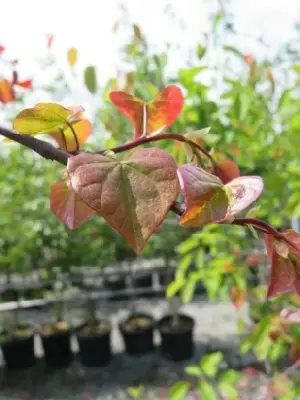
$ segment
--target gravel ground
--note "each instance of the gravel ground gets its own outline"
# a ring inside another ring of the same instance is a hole
[[[183,363],[175,363],[162,359],[159,353],[159,348],[152,354],[136,358],[128,357],[123,351],[123,344],[117,328],[117,322],[128,314],[128,302],[101,302],[100,306],[106,316],[110,315],[113,326],[112,343],[115,355],[110,365],[106,367],[92,369],[82,368],[76,358],[69,369],[49,373],[45,371],[41,359],[37,362],[37,366],[25,372],[7,373],[3,367],[1,373],[1,381],[0,400],[90,400],[129,399],[127,392],[127,387],[142,384],[146,387],[145,399],[154,400],[160,398],[165,387],[184,377],[184,367],[189,364],[198,363],[202,355],[208,352],[220,350],[224,351],[226,363],[223,368],[240,368],[251,365],[255,360],[250,354],[240,357],[238,348],[239,338],[237,334],[236,325],[237,314],[231,304],[209,303],[204,299],[199,298],[188,305],[182,307],[182,311],[196,319],[195,335],[196,347],[193,359]],[[149,312],[158,319],[168,312],[168,303],[163,299],[153,299],[139,299],[135,304],[138,311]],[[254,400],[263,398],[265,389],[265,379],[262,374],[246,387],[241,394],[241,400]],[[49,312],[45,310],[22,311],[25,318],[37,324],[49,320]],[[74,324],[78,324],[81,318],[82,312],[79,308],[67,311],[68,320]],[[38,338],[36,338],[36,357],[42,357],[42,351]],[[246,318],[247,312],[246,306],[240,314]],[[77,350],[75,340],[73,345],[75,353]],[[160,339],[156,337],[156,344]]]

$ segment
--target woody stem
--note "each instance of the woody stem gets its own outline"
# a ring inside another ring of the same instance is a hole
[[[197,149],[209,159],[213,165],[217,165],[211,154],[204,149],[196,143],[186,138],[184,135],[175,133],[167,133],[163,134],[159,134],[155,136],[141,137],[137,140],[109,149],[115,153],[118,153],[130,150],[141,145],[162,140],[173,140],[185,143]],[[100,154],[105,151],[99,151]]]

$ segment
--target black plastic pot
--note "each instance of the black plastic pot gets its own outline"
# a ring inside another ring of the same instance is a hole
[[[9,369],[24,369],[32,367],[36,363],[36,359],[34,353],[34,331],[31,336],[25,337],[12,336],[4,340],[1,344],[2,351],[6,366]],[[7,334],[8,333],[2,330],[1,335]]]
[[[126,351],[129,355],[136,356],[145,354],[150,352],[154,350],[154,342],[153,338],[154,334],[154,330],[156,323],[152,316],[147,314],[140,313],[136,313],[131,315],[124,321],[119,324],[119,328],[123,338],[125,346]],[[127,323],[137,318],[146,318],[150,321],[149,325],[135,329],[128,329]]]
[[[50,334],[45,334],[41,333],[42,344],[44,351],[44,357],[45,363],[47,367],[56,368],[62,368],[66,367],[72,362],[73,356],[71,349],[71,330],[69,329],[64,331],[60,331]]]
[[[79,357],[80,361],[84,366],[89,367],[96,367],[103,366],[107,365],[111,361],[112,355],[110,339],[111,331],[111,325],[109,331],[101,333],[96,333],[92,335],[83,333],[82,330],[87,324],[83,324],[77,329],[76,334],[79,346]]]
[[[189,359],[193,356],[194,348],[193,331],[195,323],[193,318],[183,314],[178,314],[179,322],[178,326],[172,325],[173,320],[173,316],[169,315],[162,318],[158,323],[158,327],[161,337],[161,347],[162,355],[166,358],[170,359],[174,361],[181,361]]]

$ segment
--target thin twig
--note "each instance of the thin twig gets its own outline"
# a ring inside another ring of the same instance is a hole
[[[183,134],[171,133],[166,133],[164,134],[160,134],[153,136],[146,137],[142,137],[137,140],[120,145],[110,149],[109,150],[115,152],[113,153],[118,153],[130,150],[138,146],[157,141],[164,140],[174,140],[182,142],[188,144],[193,147],[199,150],[203,154],[211,161],[213,165],[216,165],[216,162],[211,155],[211,154],[204,149],[196,143],[186,138]],[[107,150],[103,150],[96,153],[103,154]]]
[[[289,246],[293,247],[296,251],[300,252],[300,247],[291,240],[283,233],[279,232],[272,226],[266,222],[255,218],[236,218],[232,223],[232,224],[239,225],[251,225],[255,228],[259,228],[268,231],[264,233],[270,234],[277,238],[278,239],[285,241]]]

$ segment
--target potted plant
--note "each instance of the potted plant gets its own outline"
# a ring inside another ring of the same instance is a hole
[[[123,338],[125,346],[126,351],[129,355],[136,356],[145,354],[151,352],[154,348],[154,331],[156,324],[154,318],[150,315],[144,313],[140,313],[133,311],[126,319],[119,324],[119,328]]]
[[[88,297],[87,302],[87,307],[88,315],[85,323],[79,326],[76,330],[76,334],[79,347],[79,358],[82,364],[87,367],[97,367],[107,365],[110,361],[112,356],[110,339],[111,333],[111,325],[107,320],[101,319],[97,319],[96,312],[96,305],[94,300]]]
[[[8,327],[0,332],[0,342],[6,367],[9,369],[23,369],[31,367],[35,364],[36,360],[34,352],[34,338],[35,332],[32,326],[26,323],[20,321],[19,314],[19,306],[13,313],[13,321],[6,324]]]
[[[159,320],[158,327],[161,338],[161,351],[163,356],[174,361],[181,361],[189,359],[192,357],[194,350],[193,332],[195,323],[193,318],[187,315],[178,312],[177,298],[173,297],[170,303],[172,312]]]
[[[72,330],[70,324],[63,318],[64,305],[62,293],[63,285],[56,285],[55,292],[56,300],[54,304],[55,315],[54,322],[50,322],[42,325],[40,331],[44,353],[45,366],[53,368],[67,367],[71,362],[73,357],[71,349],[71,336]]]

